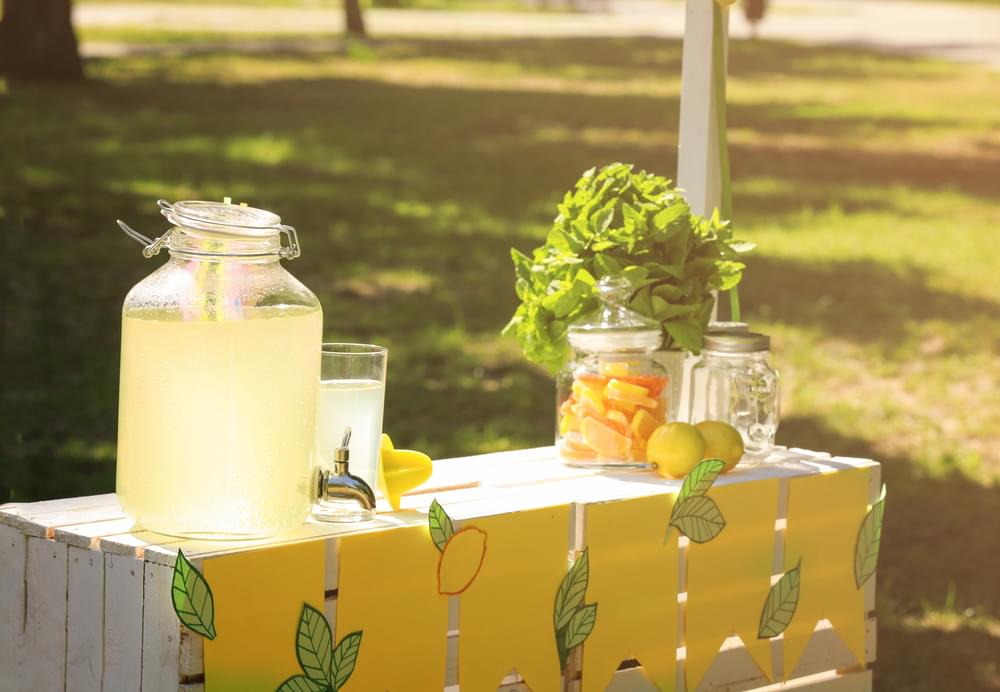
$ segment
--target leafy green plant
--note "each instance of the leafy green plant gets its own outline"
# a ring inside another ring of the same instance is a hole
[[[308,604],[303,604],[296,636],[296,656],[303,673],[289,677],[278,687],[277,692],[336,692],[342,688],[353,673],[360,648],[363,632],[357,631],[347,634],[334,648],[332,631],[323,613]]]
[[[503,332],[516,337],[526,357],[556,373],[568,359],[567,326],[597,307],[596,281],[604,275],[621,274],[632,283],[631,308],[660,322],[665,336],[664,347],[698,352],[714,303],[713,290],[729,290],[739,283],[745,265],[738,259],[752,244],[734,240],[728,223],[715,214],[707,219],[694,214],[671,180],[643,171],[635,172],[630,164],[614,163],[599,169],[587,170],[558,206],[558,215],[545,241],[530,257],[513,248],[512,255],[516,275],[515,290],[521,303]]]
[[[596,624],[597,604],[584,604],[585,595],[589,580],[589,565],[588,550],[584,549],[582,553],[573,563],[561,584],[556,596],[553,621],[561,671],[565,668],[572,650],[584,642]]]

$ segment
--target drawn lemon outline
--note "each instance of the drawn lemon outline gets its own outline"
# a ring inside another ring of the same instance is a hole
[[[457,595],[466,590],[476,578],[483,564],[486,552],[487,533],[477,528],[471,526],[462,529],[451,536],[440,553],[438,567],[438,592],[443,595]]]

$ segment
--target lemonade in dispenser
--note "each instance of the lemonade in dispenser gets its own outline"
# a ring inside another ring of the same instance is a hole
[[[153,241],[119,222],[125,232],[143,244],[146,258],[166,248],[170,259],[132,288],[123,305],[116,492],[123,509],[140,527],[169,535],[213,539],[236,539],[269,536],[299,525],[308,517],[315,496],[314,455],[315,414],[323,315],[317,296],[285,270],[279,261],[300,256],[296,232],[271,212],[240,205],[195,201],[171,203],[157,203],[172,227]]]

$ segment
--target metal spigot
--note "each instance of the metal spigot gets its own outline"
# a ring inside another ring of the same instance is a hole
[[[365,480],[349,472],[349,446],[351,435],[351,427],[346,427],[342,443],[334,452],[334,471],[321,469],[319,473],[318,486],[318,497],[320,502],[352,500],[359,505],[365,515],[371,515],[374,511],[376,503],[374,492]]]

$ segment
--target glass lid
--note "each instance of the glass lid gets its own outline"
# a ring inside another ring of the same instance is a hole
[[[568,338],[571,346],[577,350],[591,352],[616,351],[655,350],[662,345],[663,338],[661,326],[657,321],[642,315],[627,306],[631,291],[631,283],[622,276],[605,276],[596,284],[601,303],[598,309],[568,327]]]
[[[270,211],[228,202],[192,201],[180,201],[171,205],[161,204],[161,213],[172,223],[182,227],[232,235],[262,237],[277,235],[282,229],[281,220],[278,215]]]

